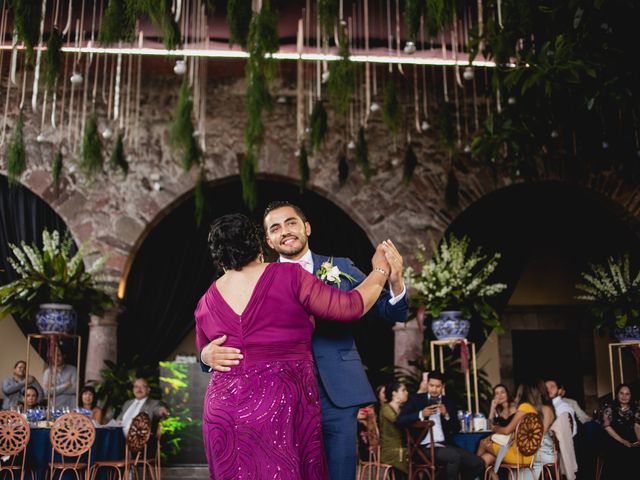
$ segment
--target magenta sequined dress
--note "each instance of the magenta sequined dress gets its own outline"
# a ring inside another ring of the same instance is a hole
[[[340,321],[350,321],[359,318],[363,311],[362,298],[357,291],[344,292],[323,283],[294,263],[274,263],[268,265],[258,282],[242,315],[237,315],[221,296],[214,283],[200,300],[195,314],[198,352],[211,340],[225,334],[229,337],[224,345],[240,348],[245,358],[229,372],[213,372],[205,399],[203,419],[203,434],[211,478],[218,480],[242,479],[325,480],[328,476],[322,440],[321,413],[311,347],[311,338],[314,328],[312,316]]]

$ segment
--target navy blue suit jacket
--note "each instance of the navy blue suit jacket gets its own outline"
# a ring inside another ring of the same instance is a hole
[[[353,336],[352,327],[348,324],[319,319],[316,319],[316,328],[312,341],[313,353],[320,381],[331,401],[337,406],[343,408],[374,403],[376,399],[365,373]],[[390,292],[384,290],[372,309],[375,314],[392,324],[406,321],[408,316],[407,294],[394,305],[389,304]],[[358,286],[366,277],[348,258],[334,257],[331,263],[345,273],[353,277],[355,282],[342,278],[339,288],[348,291]],[[314,273],[318,270],[322,263],[330,260],[330,257],[319,255],[312,253]]]
[[[419,412],[429,405],[429,395],[425,393],[411,395],[406,403],[402,408],[396,420],[397,425],[401,427],[407,427],[419,420]],[[446,396],[442,396],[441,401],[445,407],[450,418],[447,420],[441,416],[442,427],[445,438],[445,442],[450,443],[452,435],[458,431],[460,427],[457,420],[455,406],[448,400]]]

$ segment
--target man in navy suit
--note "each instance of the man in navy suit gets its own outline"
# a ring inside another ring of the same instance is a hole
[[[396,420],[397,424],[402,427],[407,427],[417,421],[430,420],[434,422],[433,431],[433,437],[435,445],[435,458],[436,464],[444,466],[446,480],[457,480],[459,472],[464,480],[471,480],[477,477],[483,478],[484,470],[484,463],[482,458],[456,446],[451,443],[451,436],[458,431],[460,426],[455,415],[455,406],[442,394],[443,388],[443,375],[439,372],[433,371],[428,374],[427,393],[419,393],[412,395],[402,408]],[[430,437],[426,436],[422,443],[426,449],[429,445]]]
[[[316,364],[321,402],[324,444],[329,466],[331,480],[354,480],[356,471],[357,413],[359,406],[375,403],[376,399],[365,373],[349,325],[316,319],[316,328],[312,342],[313,352]],[[335,286],[343,290],[352,290],[366,277],[348,258],[334,258],[315,254],[309,250],[308,238],[311,233],[311,226],[300,208],[287,202],[273,202],[267,208],[264,215],[264,226],[268,245],[280,255],[280,262],[297,262],[310,273],[315,274],[322,264],[330,261],[342,272],[352,277],[353,281],[343,278]],[[402,274],[402,258],[389,241],[393,254],[389,260],[392,268],[389,278],[391,293],[384,291],[373,308],[375,314],[392,323],[407,321],[408,306]],[[236,349],[221,347],[226,337],[221,337],[202,350],[202,361],[216,370],[225,371],[238,363],[242,353]]]

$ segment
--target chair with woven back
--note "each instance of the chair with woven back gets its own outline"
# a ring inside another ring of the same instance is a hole
[[[118,474],[118,480],[129,480],[129,473],[132,468],[142,467],[142,478],[145,480],[148,467],[149,469],[151,478],[154,478],[154,474],[148,466],[147,461],[148,444],[151,437],[151,421],[149,415],[144,412],[140,412],[132,421],[126,437],[124,458],[119,460],[113,460],[95,461],[91,469],[91,480],[96,479],[100,469],[109,469]]]
[[[374,409],[369,409],[367,416],[368,461],[359,460],[358,467],[357,480],[395,480],[396,476],[392,465],[380,463],[380,454],[381,450],[379,429],[377,423]]]
[[[25,470],[26,452],[27,445],[30,437],[30,426],[21,414],[11,411],[0,411],[0,456],[5,462],[0,464],[0,478],[4,478],[8,475],[13,480],[19,475],[20,480],[24,479]],[[31,477],[35,480],[35,472],[31,470]]]
[[[533,463],[536,455],[542,443],[544,432],[544,428],[540,416],[534,413],[527,413],[518,423],[512,440],[516,446],[516,463],[501,463],[498,469],[507,470],[510,479],[514,479],[514,470],[515,472],[515,478],[519,480],[521,477],[521,471],[529,470],[534,478]],[[490,471],[495,467],[491,466],[485,470],[485,480],[489,477]],[[526,457],[532,458],[528,464],[524,462]]]
[[[435,480],[437,467],[435,461],[435,444],[433,436],[433,430],[434,422],[429,420],[417,421],[410,425],[406,430],[408,457],[409,480],[413,480],[426,473],[429,480]],[[421,444],[428,434],[430,438],[428,446],[425,450]]]
[[[63,478],[65,472],[73,472],[76,479],[80,480],[82,471],[87,480],[89,479],[89,468],[91,464],[91,452],[96,436],[96,430],[90,418],[78,413],[68,413],[58,418],[54,423],[50,431],[51,453],[51,461],[47,472],[50,480],[54,480],[56,472],[59,472],[59,479]],[[54,462],[56,452],[61,458],[59,462]],[[83,460],[84,454],[88,455],[85,463]]]

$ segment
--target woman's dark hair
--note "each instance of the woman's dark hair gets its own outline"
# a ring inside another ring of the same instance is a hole
[[[18,365],[22,363],[23,365],[24,363],[26,367],[26,361],[22,360],[19,360],[15,363],[13,368],[15,369]]]
[[[29,386],[25,389],[22,389],[21,392],[21,396],[24,397],[27,391],[32,390],[35,392],[37,401],[39,401],[39,394],[38,390],[34,387],[33,386]]]
[[[217,218],[211,225],[208,237],[208,242],[213,260],[217,267],[226,270],[239,270],[258,257],[262,252],[262,243],[258,228],[253,221],[243,214],[230,214]]]
[[[79,405],[77,405],[81,408],[83,408],[83,402],[82,397],[85,392],[91,392],[93,396],[92,404],[91,405],[91,409],[93,409],[96,405],[97,401],[95,389],[91,386],[87,385],[88,386],[85,386],[81,389],[78,401]]]
[[[616,386],[615,393],[615,397],[614,401],[616,405],[620,406],[620,403],[618,399],[618,395],[622,388],[626,388],[629,389],[630,393],[630,403],[629,401],[630,406],[635,407],[635,401],[634,403],[635,398],[633,394],[633,390],[632,390],[630,385],[625,383],[621,383]]]
[[[385,386],[385,398],[388,403],[392,400],[392,396],[393,392],[397,391],[404,385],[402,382],[394,381]]]
[[[493,387],[493,393],[495,397],[495,393],[498,388],[502,388],[505,390],[507,397],[507,402],[510,407],[513,402],[513,400],[510,394],[509,390],[506,385],[502,384],[498,384]],[[503,410],[503,409],[502,405],[497,405],[496,408],[496,412],[497,414],[501,414]]]
[[[528,403],[532,405],[539,414],[542,414],[542,406],[545,405],[550,406],[551,402],[548,396],[544,382],[541,379],[536,381],[528,381],[520,384],[517,390],[516,399],[518,406],[524,403]]]

